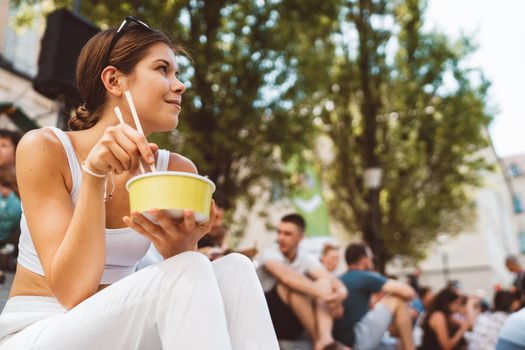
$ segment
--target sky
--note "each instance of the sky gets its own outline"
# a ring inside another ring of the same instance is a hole
[[[428,0],[425,26],[429,29],[436,29],[448,35],[452,38],[458,38],[461,33],[473,34],[475,42],[478,46],[478,50],[469,61],[472,66],[481,68],[488,80],[492,82],[492,86],[489,92],[489,105],[496,108],[494,119],[489,127],[489,131],[497,153],[500,158],[520,154],[525,154],[525,109],[522,104],[525,100],[525,0]]]

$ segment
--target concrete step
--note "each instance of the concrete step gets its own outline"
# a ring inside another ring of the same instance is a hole
[[[300,338],[296,340],[290,341],[292,340],[279,340],[279,342],[280,350],[312,350],[313,348],[312,344],[308,336],[305,334]]]

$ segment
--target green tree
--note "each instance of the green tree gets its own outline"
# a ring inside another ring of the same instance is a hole
[[[180,130],[174,134],[156,136],[162,141],[194,160],[202,172],[217,183],[220,194],[227,199],[227,207],[243,196],[248,188],[262,179],[284,179],[281,167],[291,156],[311,149],[317,127],[332,141],[334,158],[329,166],[319,165],[324,180],[329,184],[331,215],[344,225],[349,233],[360,233],[375,249],[383,264],[396,255],[421,259],[427,245],[442,231],[457,232],[471,219],[469,188],[478,185],[479,173],[488,166],[478,152],[488,144],[483,132],[491,119],[484,101],[489,85],[479,73],[465,68],[464,60],[474,49],[467,37],[453,42],[440,33],[422,31],[425,3],[421,0],[288,0],[259,2],[250,0],[228,1],[151,1],[146,4],[136,1],[95,1],[82,3],[81,13],[99,25],[116,24],[127,15],[136,15],[156,27],[164,28],[192,52],[195,64],[186,68],[185,73],[191,83],[186,97]],[[370,191],[364,188],[364,169],[380,166],[384,174],[382,188]],[[71,1],[55,0],[56,4],[69,5]]]
[[[313,130],[310,114],[294,113],[294,70],[289,68],[294,59],[287,49],[279,32],[291,24],[282,22],[279,13],[286,10],[280,2],[259,2],[250,0],[230,1],[223,0],[207,1],[202,0],[170,1],[122,1],[94,0],[82,2],[80,11],[82,15],[100,26],[117,25],[126,15],[134,15],[156,28],[161,28],[169,33],[191,53],[193,64],[182,63],[183,78],[186,78],[188,89],[183,98],[183,109],[179,129],[171,134],[154,135],[155,140],[167,147],[186,155],[196,163],[201,174],[206,175],[217,184],[217,195],[223,199],[222,204],[228,209],[240,198],[248,199],[249,204],[255,199],[248,196],[247,189],[264,179],[283,179],[284,173],[281,164],[294,154],[311,143]],[[55,0],[56,5],[71,6],[71,1]]]
[[[453,43],[442,34],[422,31],[425,2],[417,0],[392,1],[372,0],[345,0],[337,20],[338,29],[316,47],[306,49],[301,56],[308,59],[313,49],[324,51],[323,64],[314,69],[302,69],[304,95],[315,96],[309,106],[317,117],[316,123],[322,126],[333,145],[334,160],[321,172],[330,189],[328,198],[332,216],[342,223],[349,233],[361,233],[364,239],[374,248],[382,270],[387,261],[397,255],[418,260],[422,258],[429,243],[434,241],[439,232],[460,232],[472,219],[471,200],[468,195],[472,187],[479,184],[480,172],[489,167],[478,152],[489,145],[484,131],[491,119],[486,106],[486,95],[489,85],[479,72],[465,68],[464,60],[474,49],[467,37]],[[380,167],[384,174],[381,189],[365,189],[364,169]],[[308,77],[321,77],[315,85],[308,82]]]

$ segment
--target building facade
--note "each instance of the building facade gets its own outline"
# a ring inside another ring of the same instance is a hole
[[[34,123],[34,127],[56,125],[58,110],[58,104],[36,92],[33,88],[33,80],[38,70],[38,56],[40,48],[40,40],[44,26],[43,19],[36,18],[31,28],[16,29],[12,20],[18,10],[12,6],[8,0],[0,0],[0,127],[27,131],[27,121],[24,117],[28,118],[30,122]],[[18,111],[12,114],[13,109],[7,107],[11,105]]]
[[[512,188],[509,184],[505,171],[493,148],[487,148],[481,152],[486,160],[494,165],[494,171],[485,171],[482,175],[483,183],[482,187],[473,190],[472,195],[475,205],[475,214],[474,223],[470,227],[466,226],[464,231],[457,235],[452,235],[445,232],[439,235],[438,239],[430,249],[427,257],[419,266],[422,273],[420,279],[421,284],[430,286],[436,291],[443,287],[448,281],[454,280],[459,281],[466,292],[486,295],[490,301],[496,285],[506,288],[511,286],[514,277],[506,268],[504,262],[509,253],[517,256],[520,252],[517,233],[518,228],[514,215]],[[394,264],[391,269],[393,273],[402,275],[411,272],[410,269],[404,269]]]
[[[515,221],[517,226],[518,234],[519,247],[521,255],[525,254],[525,154],[522,154],[504,158],[503,157],[502,162],[506,170],[506,172],[513,194],[513,208]]]

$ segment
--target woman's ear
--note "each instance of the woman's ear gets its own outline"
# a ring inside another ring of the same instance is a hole
[[[101,79],[107,91],[111,94],[119,97],[123,95],[122,80],[124,76],[118,69],[113,66],[108,66],[101,72]]]

